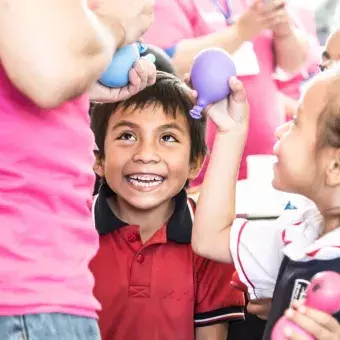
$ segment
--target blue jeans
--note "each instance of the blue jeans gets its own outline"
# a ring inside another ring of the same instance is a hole
[[[98,326],[96,320],[90,318],[73,316],[73,315],[54,313],[47,314],[33,314],[21,316],[0,316],[0,339],[3,340],[100,340],[100,335]]]

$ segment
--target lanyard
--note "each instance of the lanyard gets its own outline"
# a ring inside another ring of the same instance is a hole
[[[232,16],[230,0],[223,0],[225,1],[225,5],[226,9],[225,10],[221,4],[220,4],[219,0],[212,0],[215,5],[223,15],[224,16],[226,21],[228,25],[232,24]]]

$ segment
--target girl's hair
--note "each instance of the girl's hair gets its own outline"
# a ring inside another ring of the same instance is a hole
[[[335,74],[335,75],[331,81],[331,85],[329,91],[327,95],[327,102],[324,108],[319,116],[318,123],[320,127],[319,134],[319,140],[318,145],[320,148],[325,147],[331,147],[340,149],[340,68],[338,69],[336,65],[337,70],[331,70],[329,71]]]

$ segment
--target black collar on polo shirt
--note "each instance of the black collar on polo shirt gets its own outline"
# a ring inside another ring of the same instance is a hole
[[[184,189],[174,197],[175,201],[175,210],[168,223],[166,232],[167,236],[167,239],[178,243],[191,243],[192,221],[191,213],[188,206],[186,191]],[[100,235],[105,235],[114,231],[120,228],[129,225],[122,221],[114,214],[109,206],[107,199],[115,194],[109,187],[107,184],[103,184],[100,188],[94,208],[94,213],[96,229]]]

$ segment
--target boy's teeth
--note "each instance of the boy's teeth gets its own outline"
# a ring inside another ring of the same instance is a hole
[[[144,174],[142,175],[132,175],[128,176],[128,181],[133,185],[139,187],[154,187],[160,185],[163,181],[164,178],[160,176],[156,175],[150,175]]]
[[[154,187],[159,185],[163,182],[159,180],[157,181],[153,181],[145,182],[138,180],[133,179],[129,179],[129,182],[133,185],[139,187]]]
[[[150,175],[144,174],[142,175],[133,175],[129,176],[129,178],[134,180],[149,181],[161,181],[164,179],[160,176],[156,175]]]

